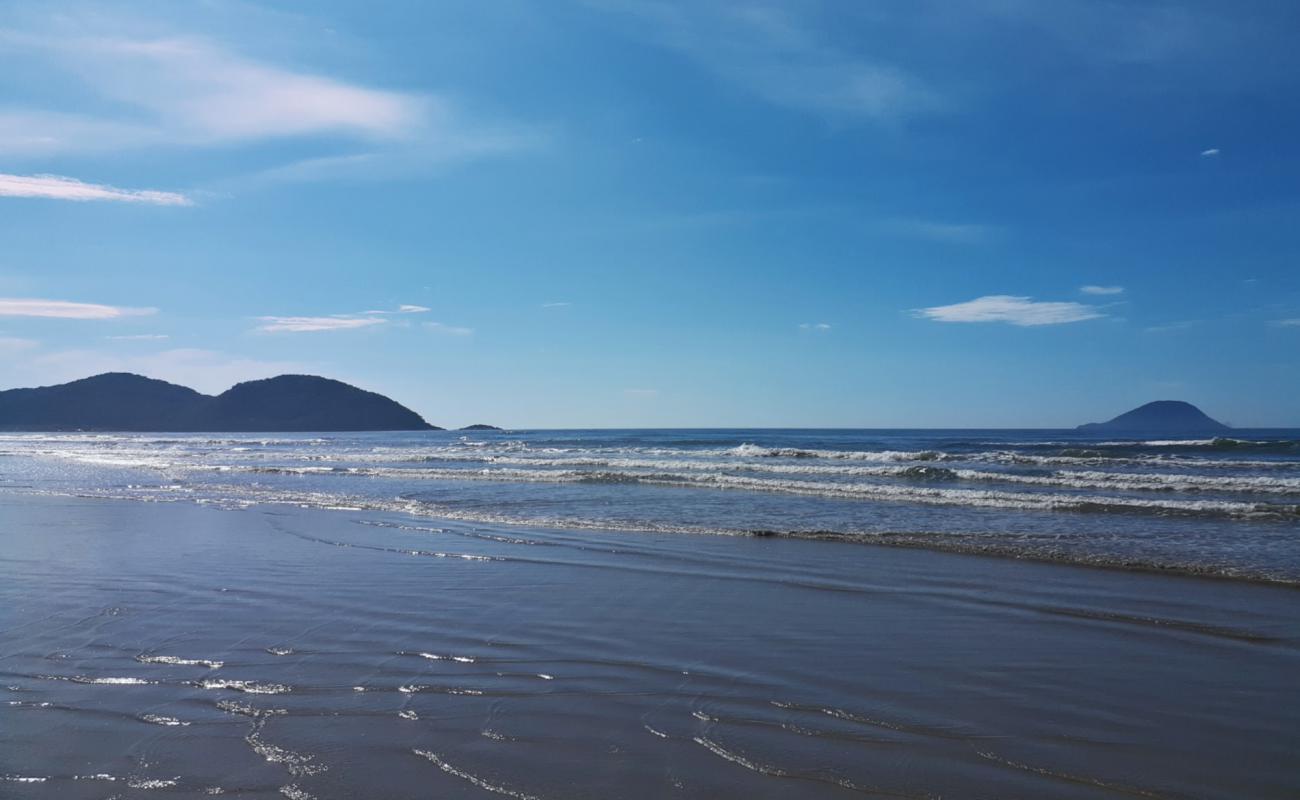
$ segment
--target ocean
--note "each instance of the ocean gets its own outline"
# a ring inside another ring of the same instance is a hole
[[[1300,544],[1300,439],[1295,431],[1252,431],[1229,439],[1120,441],[1057,431],[724,431],[718,430],[276,435],[3,434],[0,438],[0,798],[516,798],[1285,798],[1300,795]]]
[[[1300,430],[1252,430],[1218,438],[1116,438],[1072,431],[952,430],[578,430],[573,431],[447,432],[288,435],[0,434],[0,487],[15,491],[236,505],[282,503],[319,508],[357,508],[492,525],[540,525],[565,529],[803,537],[1002,554],[1066,562],[1155,569],[1293,583],[1300,581]]]

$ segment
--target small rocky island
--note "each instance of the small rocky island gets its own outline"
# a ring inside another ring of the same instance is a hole
[[[75,431],[244,432],[439,430],[411,410],[386,397],[336,380],[307,375],[287,375],[241,383],[217,396],[204,395],[189,388],[129,373],[106,373],[60,385],[0,391],[0,431]]]
[[[473,424],[458,429],[461,431],[500,431],[504,429],[499,427],[487,424]]]
[[[1230,431],[1230,427],[1211,418],[1194,405],[1183,401],[1164,400],[1151,402],[1102,423],[1090,423],[1078,426],[1078,431],[1107,433],[1212,434]]]

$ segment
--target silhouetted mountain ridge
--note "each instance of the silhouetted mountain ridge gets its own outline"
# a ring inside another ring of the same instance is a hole
[[[1151,402],[1120,415],[1104,423],[1090,423],[1078,426],[1078,430],[1099,432],[1166,433],[1190,434],[1201,433],[1216,433],[1232,430],[1228,426],[1211,418],[1194,405],[1183,401],[1164,400]]]
[[[213,398],[188,388],[130,373],[107,373],[55,386],[0,391],[0,430],[70,430],[196,432],[439,430],[411,410],[386,397],[333,379],[307,375],[287,375],[241,383]]]

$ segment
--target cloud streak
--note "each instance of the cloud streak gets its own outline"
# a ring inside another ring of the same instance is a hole
[[[957,244],[977,244],[986,242],[993,238],[998,230],[990,226],[970,223],[955,223],[921,219],[896,218],[881,222],[878,227],[884,232],[905,237]]]
[[[448,97],[432,93],[389,90],[327,75],[321,71],[255,58],[207,37],[182,34],[156,35],[157,25],[139,21],[76,19],[41,23],[26,30],[0,28],[0,72],[15,64],[76,82],[84,100],[64,108],[14,102],[0,106],[0,152],[13,159],[165,148],[237,147],[271,141],[312,138],[320,145],[317,154],[221,180],[232,185],[339,178],[378,179],[397,177],[443,164],[535,148],[546,134],[512,124],[488,126],[470,118]],[[151,36],[132,32],[146,28]]]
[[[67,301],[25,298],[0,298],[0,317],[31,317],[94,320],[109,320],[132,316],[150,315],[158,311],[153,308],[135,308]]]
[[[1085,285],[1080,287],[1079,291],[1085,294],[1101,296],[1109,296],[1123,294],[1126,288],[1120,286]]]
[[[28,176],[0,173],[0,196],[9,197],[52,199],[80,202],[99,201],[109,201],[170,206],[193,206],[192,201],[185,195],[168,191],[123,189],[101,184],[87,183],[73,178],[54,175],[34,175]]]
[[[376,316],[351,317],[347,316],[330,316],[322,317],[300,316],[265,316],[257,318],[262,324],[255,329],[260,332],[271,333],[287,332],[292,333],[349,330],[384,324],[388,321]]]
[[[424,323],[424,327],[430,330],[447,335],[460,337],[473,335],[474,329],[466,327],[454,326],[434,321]]]
[[[998,322],[1027,327],[1072,323],[1099,318],[1105,315],[1095,307],[1073,302],[1041,302],[1025,296],[991,295],[961,303],[918,309],[913,313],[918,317],[940,322],[955,323],[981,323]]]
[[[283,68],[248,58],[201,37],[140,38],[6,33],[4,40],[9,48],[75,77],[102,100],[135,109],[128,122],[82,114],[18,108],[0,112],[0,144],[10,151],[44,154],[183,143],[209,145],[260,139],[330,134],[369,139],[392,139],[413,135],[438,112],[436,100],[420,96],[366,87],[312,73]]]
[[[348,330],[387,324],[390,316],[427,313],[432,309],[412,304],[401,304],[394,310],[369,310],[357,313],[322,316],[264,316],[256,318],[262,323],[254,330],[265,333],[294,333]],[[426,326],[439,326],[448,328],[448,332],[459,332],[472,333],[471,329],[453,328],[429,321]]]
[[[921,79],[900,67],[867,59],[842,50],[794,16],[772,6],[746,5],[674,4],[640,0],[592,0],[597,7],[627,15],[660,44],[681,53],[720,78],[773,105],[844,119],[857,118],[888,122],[945,108],[949,103]]]

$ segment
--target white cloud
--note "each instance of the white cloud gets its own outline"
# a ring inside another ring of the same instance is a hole
[[[76,201],[111,201],[173,206],[192,206],[192,201],[183,194],[156,190],[137,190],[121,189],[107,185],[87,183],[73,178],[53,175],[38,175],[26,176],[0,173],[0,196],[53,199]]]
[[[881,222],[878,227],[885,232],[897,235],[958,244],[976,244],[988,241],[997,233],[997,229],[986,225],[967,223],[956,223],[919,219],[896,218]]]
[[[1300,318],[1289,318],[1287,319],[1281,319],[1273,322],[1274,325],[1282,327],[1300,327]]]
[[[257,319],[263,323],[256,330],[267,333],[288,332],[314,332],[356,329],[387,323],[384,318],[373,316],[356,317],[347,316],[306,317],[301,316],[264,316]]]
[[[264,324],[257,327],[256,331],[268,333],[293,332],[314,332],[356,329],[388,323],[388,316],[425,313],[431,310],[426,307],[410,304],[402,304],[395,310],[369,310],[358,313],[323,316],[264,316],[256,318]],[[453,328],[449,331],[470,333],[469,329]],[[439,326],[439,323],[425,323],[431,326]],[[399,323],[405,325],[410,323]]]
[[[823,323],[801,323],[798,327],[802,330],[825,332],[831,330],[832,326],[830,324],[822,322]]]
[[[1209,157],[1218,156],[1221,152],[1219,148],[1209,148],[1200,152],[1201,157]]]
[[[1125,288],[1120,286],[1083,285],[1079,291],[1086,294],[1103,296],[1108,295],[1117,295],[1125,293]]]
[[[26,298],[0,298],[0,316],[104,320],[132,316],[148,315],[158,312],[153,308],[134,308],[76,302]]]
[[[119,341],[159,341],[169,339],[169,335],[163,334],[137,334],[135,335],[117,335],[103,337],[107,339]]]
[[[82,99],[73,107],[49,107],[55,100],[24,106],[12,101],[0,109],[0,152],[9,158],[109,152],[166,147],[215,147],[294,137],[312,137],[335,150],[226,180],[238,184],[332,178],[394,178],[440,164],[532,148],[539,144],[539,133],[512,125],[485,125],[468,118],[447,97],[367,86],[306,68],[273,63],[234,50],[213,39],[183,35],[156,35],[159,23],[86,15],[45,20],[26,30],[0,28],[0,72],[14,64],[77,82]],[[345,152],[360,145],[365,152]]]
[[[430,311],[431,309],[423,306],[406,304],[402,304],[395,310],[368,310],[362,313],[368,315],[385,315],[400,314],[423,313]]]
[[[572,305],[570,302],[549,302],[541,304],[541,308],[555,308],[568,307]]]
[[[449,325],[439,322],[427,322],[423,323],[424,327],[437,332],[453,336],[468,336],[474,334],[474,329],[466,327],[462,327]]]
[[[108,133],[112,144],[122,147],[168,143],[213,144],[246,140],[334,133],[366,138],[398,138],[412,134],[426,123],[437,101],[414,95],[377,89],[255,61],[197,36],[141,39],[102,36],[18,35],[10,33],[4,43],[31,58],[43,58],[54,68],[71,73],[102,100],[135,108],[130,124],[111,119],[31,109],[9,109],[0,120],[0,140],[9,147],[44,153],[101,149],[100,134]]]
[[[914,312],[917,316],[935,321],[968,323],[983,322],[1003,322],[1019,326],[1036,326],[1069,323],[1099,318],[1105,316],[1097,308],[1073,302],[1039,302],[1023,296],[994,295],[981,297],[963,303],[919,309]]]

